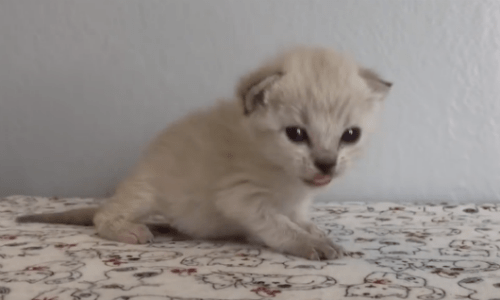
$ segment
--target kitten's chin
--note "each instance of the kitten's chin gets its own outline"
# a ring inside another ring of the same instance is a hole
[[[311,179],[303,179],[303,180],[308,186],[315,187],[317,188],[326,186],[332,181],[333,177],[332,175],[327,175],[317,174]]]

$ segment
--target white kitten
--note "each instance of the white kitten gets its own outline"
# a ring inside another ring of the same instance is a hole
[[[103,207],[77,210],[55,214],[36,215],[20,217],[17,221],[83,224],[95,224],[98,234],[104,238],[127,243],[145,243],[153,239],[151,231],[139,221],[152,214],[159,213],[166,217],[171,226],[195,238],[218,238],[242,236],[281,252],[311,259],[333,259],[342,256],[343,249],[335,244],[307,218],[308,207],[314,195],[347,169],[351,160],[358,154],[374,126],[375,118],[391,85],[372,71],[360,67],[352,60],[328,49],[300,47],[281,54],[241,80],[234,100],[220,102],[210,109],[194,113],[171,125],[152,142],[147,152],[131,174],[118,186],[115,194]]]

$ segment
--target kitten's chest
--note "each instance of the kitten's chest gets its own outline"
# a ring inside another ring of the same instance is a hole
[[[276,190],[274,194],[275,199],[273,199],[279,209],[287,214],[296,212],[298,209],[302,209],[306,204],[310,202],[311,196],[309,192],[299,186],[289,186],[285,187],[282,187]]]

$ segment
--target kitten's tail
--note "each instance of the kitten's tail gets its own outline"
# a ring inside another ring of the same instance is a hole
[[[62,224],[76,225],[89,226],[93,226],[93,219],[99,207],[92,207],[88,208],[84,208],[71,210],[63,212],[56,213],[42,214],[37,214],[21,216],[16,218],[16,222],[21,223],[39,223]]]

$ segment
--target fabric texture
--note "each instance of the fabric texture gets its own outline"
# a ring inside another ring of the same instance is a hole
[[[60,211],[95,204],[93,199],[65,199],[19,196],[12,196],[0,200],[0,299],[74,300],[79,299],[154,300],[223,299],[353,299],[463,299],[486,300],[500,299],[500,205],[493,204],[475,205],[420,205],[385,203],[370,204],[352,203],[316,205],[311,212],[315,222],[348,251],[347,257],[332,261],[310,261],[280,254],[269,250],[234,242],[212,242],[181,239],[168,234],[157,236],[154,243],[145,245],[129,245],[107,241],[96,236],[93,228],[64,225],[40,224],[15,224],[15,217],[23,214]]]

